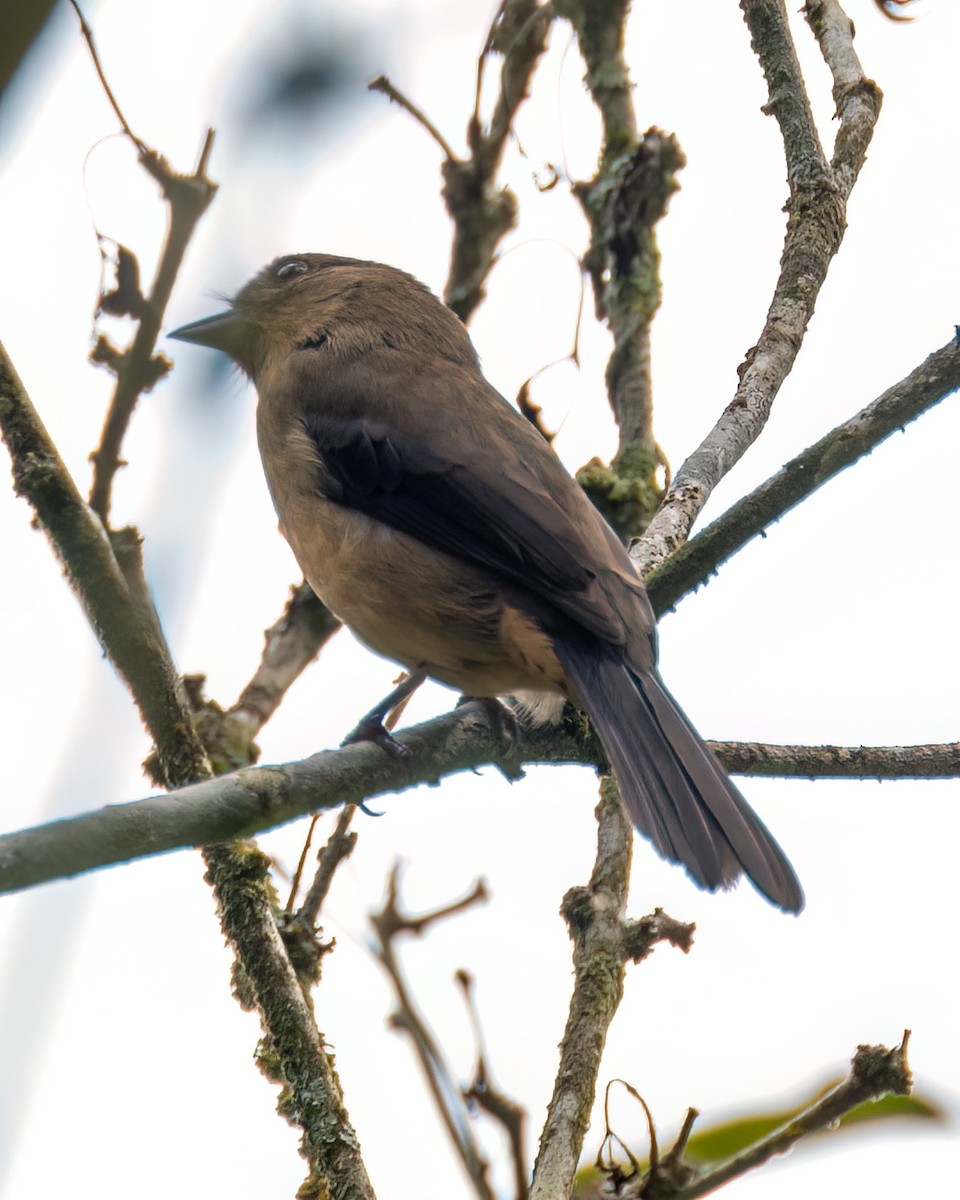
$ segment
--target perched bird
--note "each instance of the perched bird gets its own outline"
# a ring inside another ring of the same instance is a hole
[[[568,697],[589,715],[603,745],[633,822],[665,858],[683,864],[696,883],[711,890],[732,885],[744,871],[760,891],[783,910],[800,911],[803,893],[788,860],[664,687],[656,668],[655,618],[647,596],[620,541],[538,432],[484,378],[473,346],[461,321],[414,277],[386,265],[323,254],[299,254],[276,259],[238,293],[227,312],[180,327],[170,336],[226,351],[257,386],[257,433],[266,477],[284,534],[315,593],[370,647],[414,672],[408,691],[426,675],[477,698],[516,695],[533,719],[549,719]],[[363,732],[379,740],[380,706]]]

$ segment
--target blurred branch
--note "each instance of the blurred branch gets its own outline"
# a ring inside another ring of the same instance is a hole
[[[719,566],[770,525],[847,467],[869,453],[887,437],[960,388],[960,338],[954,337],[947,345],[929,355],[925,361],[863,409],[810,446],[759,487],[731,507],[690,541],[684,543],[644,580],[658,615],[673,607],[685,594],[706,582]]]
[[[253,767],[181,788],[168,795],[108,806],[82,815],[0,836],[0,892],[12,891],[104,866],[176,849],[247,836],[303,816],[439,780],[454,773],[494,764],[509,776],[517,776],[520,763],[577,763],[596,766],[603,754],[589,732],[574,721],[561,725],[522,729],[509,739],[480,703],[471,702],[446,715],[403,731],[397,739],[412,751],[408,759],[391,758],[374,746],[351,746],[284,765]],[[955,778],[960,776],[960,744],[890,747],[787,746],[710,742],[726,769],[743,774],[804,778]]]
[[[454,152],[441,133],[420,108],[398,90],[385,75],[379,75],[368,84],[368,90],[380,92],[392,102],[397,104],[412,116],[436,142],[448,160],[456,158]]]
[[[841,243],[846,223],[846,202],[859,174],[879,111],[882,96],[878,87],[864,76],[852,46],[852,27],[836,3],[814,0],[804,9],[835,79],[834,95],[840,120],[832,163],[828,163],[821,149],[787,21],[783,0],[740,0],[755,50],[767,80],[769,99],[766,109],[778,119],[784,144],[790,192],[787,227],[778,281],[760,338],[740,368],[740,386],[718,422],[677,473],[658,512],[631,552],[638,570],[645,576],[683,542],[713,489],[762,432],[780,387],[792,368],[830,264]]]
[[[591,1112],[606,1034],[622,998],[626,961],[643,959],[657,940],[672,940],[686,949],[693,927],[681,926],[659,912],[641,922],[624,921],[633,838],[631,828],[612,777],[601,781],[598,809],[598,851],[589,885],[569,890],[561,908],[573,941],[574,983],[565,1032],[560,1049],[560,1062],[533,1173],[529,1200],[547,1200],[570,1195]],[[637,932],[643,926],[647,935],[643,946]]]
[[[477,1048],[477,1060],[473,1080],[463,1094],[466,1098],[499,1124],[507,1136],[514,1175],[514,1200],[527,1200],[530,1176],[527,1161],[525,1140],[526,1112],[521,1105],[494,1085],[488,1064],[479,1012],[476,1001],[473,976],[461,968],[456,974],[456,979],[462,990],[474,1030]]]
[[[32,2],[6,5],[4,9],[2,35],[0,39],[0,96],[4,93],[35,43],[55,6],[55,0],[30,0]]]
[[[544,51],[553,13],[550,3],[539,4],[537,0],[501,0],[477,64],[477,80],[474,110],[466,129],[470,157],[464,161],[448,158],[442,167],[444,181],[443,196],[455,227],[451,263],[444,292],[445,301],[466,324],[485,296],[485,284],[501,240],[516,223],[517,201],[510,189],[496,187],[496,177],[518,108],[527,96],[534,69]],[[479,110],[484,72],[492,54],[501,56],[500,88],[489,123],[484,127]]]
[[[164,313],[187,247],[198,222],[213,198],[217,188],[205,175],[206,162],[212,145],[213,131],[209,130],[196,168],[192,176],[175,173],[164,157],[151,150],[141,149],[139,155],[140,164],[159,184],[168,208],[168,232],[150,293],[137,304],[138,323],[133,340],[125,350],[119,351],[101,334],[92,355],[94,361],[104,364],[116,375],[116,382],[97,449],[91,454],[94,470],[89,503],[108,528],[112,488],[116,472],[122,464],[120,450],[128,425],[141,394],[149,390],[169,371],[170,361],[154,352]]]
[[[391,870],[386,898],[382,909],[370,917],[377,941],[377,956],[389,976],[396,994],[398,1008],[391,1018],[393,1028],[405,1031],[410,1037],[426,1078],[437,1109],[479,1200],[493,1200],[494,1194],[488,1181],[489,1164],[474,1135],[471,1119],[460,1087],[453,1075],[432,1032],[415,1004],[396,952],[395,943],[398,934],[409,933],[419,936],[431,925],[486,899],[486,888],[480,880],[468,895],[453,904],[417,917],[402,914],[399,905],[399,865]]]
[[[144,298],[139,289],[139,264],[130,249],[118,246],[117,289],[101,298],[101,309],[117,316],[130,315],[138,321],[132,344],[120,352],[104,335],[100,335],[90,358],[116,375],[116,382],[98,447],[91,455],[94,471],[89,503],[108,531],[113,480],[121,464],[120,448],[140,394],[150,391],[169,370],[171,363],[163,356],[153,355],[164,313],[189,241],[197,224],[216,194],[217,186],[205,176],[213,141],[213,130],[208,128],[195,171],[189,176],[173,171],[166,158],[148,146],[131,128],[111,88],[97,50],[94,34],[76,0],[69,0],[76,13],[103,91],[123,130],[136,149],[141,166],[158,183],[168,207],[168,230],[151,293]]]
[[[103,91],[126,136],[130,139],[141,154],[148,152],[147,147],[134,133],[128,123],[110,86],[100,59],[92,29],[86,20],[77,0],[69,0],[79,21],[81,33],[87,44],[91,58]]]

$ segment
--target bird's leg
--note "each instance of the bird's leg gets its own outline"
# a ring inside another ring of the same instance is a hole
[[[411,752],[395,739],[384,726],[384,719],[391,711],[410,697],[426,679],[424,670],[417,670],[410,673],[379,703],[360,719],[357,725],[342,741],[341,746],[364,742],[372,742],[396,757],[407,757]]]

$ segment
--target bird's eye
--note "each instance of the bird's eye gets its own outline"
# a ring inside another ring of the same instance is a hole
[[[283,264],[277,269],[276,274],[278,279],[287,280],[295,277],[308,271],[308,264],[302,260],[295,260]]]

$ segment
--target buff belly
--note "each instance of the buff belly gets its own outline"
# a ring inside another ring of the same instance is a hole
[[[309,583],[332,611],[375,651],[412,669],[424,669],[431,677],[473,696],[492,696],[518,692],[566,694],[564,677],[550,641],[535,620],[508,598],[496,575],[442,553],[371,518],[312,495],[299,501],[309,505],[309,514],[285,514],[280,504],[281,527]]]

